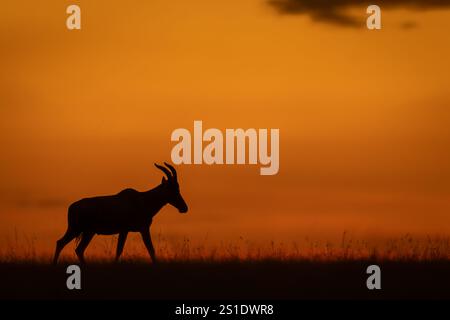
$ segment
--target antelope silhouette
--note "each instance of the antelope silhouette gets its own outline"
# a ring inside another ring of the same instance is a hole
[[[68,211],[68,227],[63,237],[56,242],[56,248],[53,261],[55,265],[62,250],[70,241],[76,238],[81,239],[75,251],[81,263],[84,263],[84,252],[95,234],[108,235],[119,234],[116,255],[116,262],[122,253],[127,236],[129,232],[140,232],[142,239],[153,262],[157,262],[150,234],[150,228],[153,218],[164,205],[169,204],[177,208],[181,214],[188,212],[188,207],[181,195],[175,168],[164,161],[165,167],[155,163],[156,167],[165,173],[167,180],[164,176],[160,185],[148,191],[140,192],[133,189],[125,189],[115,195],[103,196],[82,199],[70,205]]]

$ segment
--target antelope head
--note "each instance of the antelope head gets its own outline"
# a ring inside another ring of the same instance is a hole
[[[155,166],[162,171],[163,171],[166,177],[163,177],[161,185],[163,186],[166,193],[168,199],[168,203],[178,209],[180,213],[185,213],[188,211],[188,207],[181,195],[179,186],[177,178],[177,173],[174,167],[168,163],[164,162],[165,167],[155,163]]]

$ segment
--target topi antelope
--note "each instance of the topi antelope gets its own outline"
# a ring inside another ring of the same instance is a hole
[[[139,192],[133,189],[126,189],[115,195],[94,197],[82,199],[70,205],[68,212],[68,228],[63,237],[57,241],[53,263],[56,264],[61,251],[69,242],[76,238],[81,239],[75,251],[81,263],[84,263],[84,252],[95,234],[108,235],[119,234],[116,255],[116,261],[121,256],[128,232],[140,232],[144,243],[153,262],[156,262],[155,251],[153,246],[149,229],[152,223],[152,219],[165,204],[170,204],[178,209],[180,213],[186,213],[188,208],[180,193],[179,185],[177,179],[177,173],[174,167],[164,162],[166,167],[156,164],[154,165],[166,174],[167,179],[163,177],[161,184],[153,189],[143,192]]]

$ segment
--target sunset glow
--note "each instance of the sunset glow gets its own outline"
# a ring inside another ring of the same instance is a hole
[[[307,237],[318,241],[340,243],[344,231],[356,239],[377,240],[411,235],[417,237],[450,235],[450,94],[448,77],[450,73],[450,44],[446,30],[450,30],[450,9],[438,8],[420,12],[399,6],[383,13],[383,31],[377,31],[319,22],[307,15],[281,14],[264,0],[215,1],[200,0],[190,1],[117,1],[75,1],[83,6],[83,27],[79,32],[65,29],[65,8],[74,1],[13,1],[1,4],[0,35],[0,141],[2,148],[0,171],[0,250],[5,250],[15,236],[33,238],[37,251],[50,254],[56,240],[65,232],[68,205],[83,197],[114,194],[125,188],[147,190],[159,185],[162,175],[152,164],[171,160],[171,133],[178,128],[192,129],[195,120],[202,120],[204,128],[216,128],[225,132],[225,128],[280,128],[279,171],[272,175],[260,175],[260,165],[177,165],[180,187],[190,211],[184,216],[168,205],[156,217],[151,228],[178,243],[185,238],[212,246],[243,239],[268,246],[270,242],[303,243]],[[94,240],[90,252],[103,250],[99,240]]]

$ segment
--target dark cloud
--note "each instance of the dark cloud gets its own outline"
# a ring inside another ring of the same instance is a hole
[[[63,200],[64,199],[51,198],[48,198],[44,199],[17,199],[14,201],[12,201],[12,204],[18,207],[23,208],[38,208],[45,209],[54,208],[58,208],[67,206],[67,201]]]
[[[299,14],[307,15],[315,21],[330,23],[343,26],[359,27],[364,26],[362,17],[365,17],[365,9],[360,17],[356,17],[349,14],[349,9],[358,8],[365,8],[371,4],[375,4],[381,7],[381,9],[391,9],[396,8],[420,10],[439,9],[450,9],[450,0],[380,0],[367,2],[359,0],[268,0],[268,3],[276,9],[281,14]]]
[[[32,197],[29,193],[25,192],[17,191],[10,191],[0,190],[0,204],[4,204],[12,206],[19,208],[39,208],[44,209],[66,207],[69,203],[67,199],[54,197],[41,197],[43,198]]]
[[[401,28],[407,30],[412,29],[417,27],[417,23],[413,21],[406,21],[401,24]]]

